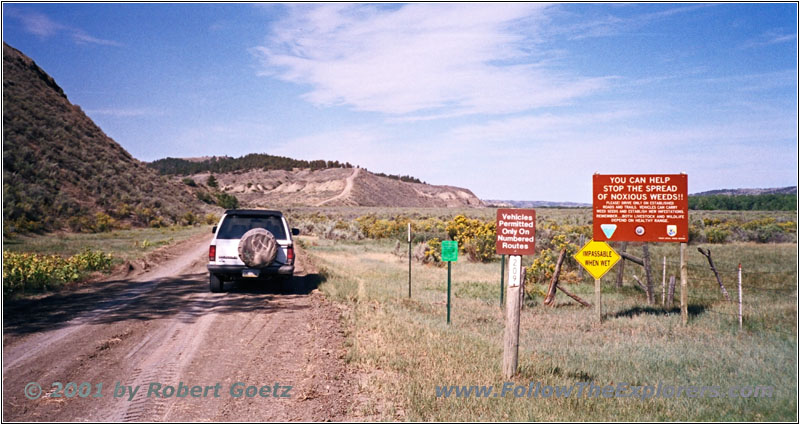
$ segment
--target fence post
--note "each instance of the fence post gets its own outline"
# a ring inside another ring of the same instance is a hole
[[[625,259],[623,254],[623,257],[619,264],[616,285],[617,289],[622,287],[625,263]],[[621,253],[625,253],[627,249],[628,243],[627,241],[622,243]]]
[[[666,256],[663,257],[662,268],[662,306],[665,306],[666,302]]]
[[[652,278],[650,257],[649,250],[649,246],[647,242],[645,242],[642,247],[643,251],[643,266],[645,270],[646,284],[646,288],[648,305],[655,305],[654,287]]]
[[[741,263],[739,263],[738,270],[738,292],[739,296],[738,311],[739,326],[740,332],[743,328],[742,305],[742,270]]]
[[[680,297],[681,307],[681,316],[683,325],[688,325],[688,268],[686,255],[687,243],[682,242],[680,245],[680,269],[681,291]]]

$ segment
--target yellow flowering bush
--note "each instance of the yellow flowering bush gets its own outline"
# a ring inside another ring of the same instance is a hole
[[[484,221],[477,219],[470,219],[463,215],[458,215],[448,222],[445,229],[451,239],[457,241],[459,246],[459,250],[467,255],[470,261],[474,261],[487,262],[492,260],[495,254],[496,230],[496,223],[493,221]]]
[[[97,251],[86,250],[81,253],[66,258],[56,255],[46,255],[27,253],[3,252],[3,290],[6,295],[19,292],[41,291],[57,287],[67,282],[76,281],[91,271],[106,270],[110,268],[113,258],[111,254],[107,254]]]

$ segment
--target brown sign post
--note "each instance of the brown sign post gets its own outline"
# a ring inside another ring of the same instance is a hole
[[[534,255],[535,237],[535,209],[498,209],[496,225],[496,254],[509,254],[509,270],[508,293],[506,304],[506,319],[504,335],[504,349],[502,369],[505,377],[509,378],[516,374],[518,359],[520,313],[524,282],[525,269],[521,266],[521,255]]]

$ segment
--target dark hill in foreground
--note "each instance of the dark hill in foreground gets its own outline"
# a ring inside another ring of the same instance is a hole
[[[101,130],[77,105],[73,105],[53,78],[20,51],[3,43],[3,204],[4,232],[23,231],[56,230],[65,227],[81,230],[113,222],[145,225],[174,222],[188,212],[199,213],[205,207],[185,186],[164,177],[137,160]]]

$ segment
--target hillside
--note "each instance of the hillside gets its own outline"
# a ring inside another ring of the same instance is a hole
[[[587,203],[550,201],[526,201],[504,200],[484,200],[485,203],[490,206],[495,206],[501,208],[590,208],[593,206]]]
[[[164,177],[137,160],[93,123],[77,105],[73,105],[52,77],[21,52],[4,43],[3,48],[3,204],[4,232],[54,230],[68,227],[74,230],[94,230],[121,225],[158,225],[177,221],[188,212],[197,213],[212,209],[199,201],[189,188]]]
[[[191,175],[205,172],[214,173],[228,173],[260,169],[265,171],[278,170],[292,171],[294,169],[309,169],[313,171],[334,168],[351,168],[355,166],[347,162],[342,164],[338,161],[314,160],[299,160],[286,157],[271,155],[263,153],[252,153],[236,158],[225,156],[182,158],[164,158],[146,164],[165,175]],[[389,175],[382,173],[372,173],[378,176],[385,177],[407,182],[424,183],[418,179],[407,175]]]
[[[730,196],[753,195],[797,195],[797,186],[788,186],[790,187],[776,188],[751,188],[725,189],[713,190],[694,194],[690,194],[690,196],[702,196],[725,195]]]
[[[368,206],[405,207],[433,207],[484,206],[483,202],[467,189],[450,186],[440,186],[402,181],[373,174],[365,169],[357,168],[341,168],[274,170],[253,169],[245,171],[213,174],[220,189],[237,197],[242,206],[271,208],[287,206]],[[176,181],[192,182],[204,185],[212,174],[206,172],[192,175],[188,177],[175,177]]]

